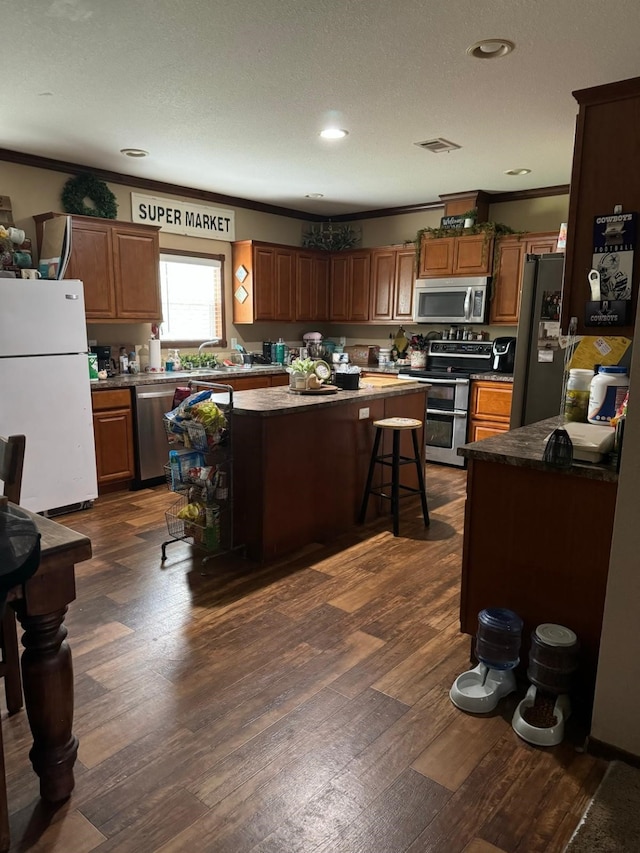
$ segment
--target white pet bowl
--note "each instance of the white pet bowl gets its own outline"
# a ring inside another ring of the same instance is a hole
[[[531,684],[525,697],[517,706],[512,721],[512,728],[522,739],[534,745],[543,746],[552,746],[561,743],[564,737],[564,722],[570,715],[571,709],[569,697],[566,693],[557,697],[553,711],[557,721],[555,725],[547,728],[542,728],[531,725],[524,719],[523,714],[526,709],[534,705],[537,693],[537,688]]]
[[[464,672],[456,678],[450,690],[450,698],[453,704],[460,709],[472,713],[486,713],[494,710],[500,699],[515,691],[516,687],[515,677],[512,670],[496,670],[487,668],[484,664],[480,663],[473,669]]]

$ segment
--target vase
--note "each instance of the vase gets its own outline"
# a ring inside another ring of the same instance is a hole
[[[426,368],[426,353],[422,351],[415,351],[410,353],[410,368]]]

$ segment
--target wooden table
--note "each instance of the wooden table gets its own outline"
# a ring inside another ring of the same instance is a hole
[[[30,758],[34,769],[40,779],[40,795],[49,802],[59,802],[68,798],[74,787],[73,767],[77,756],[78,742],[72,731],[74,695],[72,661],[64,620],[68,604],[76,598],[74,565],[92,556],[91,542],[88,538],[53,521],[19,508],[33,519],[41,535],[41,558],[38,570],[26,583],[13,588],[7,598],[24,630],[22,641],[24,648],[21,661],[26,711],[33,737]]]

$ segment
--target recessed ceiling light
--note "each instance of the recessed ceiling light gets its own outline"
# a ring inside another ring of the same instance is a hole
[[[466,53],[471,56],[481,59],[496,59],[511,53],[515,48],[515,44],[511,41],[505,39],[495,38],[490,39],[484,39],[479,41],[467,48]]]
[[[145,150],[136,148],[125,148],[120,150],[120,153],[126,156],[134,158],[143,158],[149,155],[149,152]]]
[[[530,173],[532,169],[524,168],[518,169],[511,169],[504,172],[505,175],[512,176],[522,176]]]
[[[320,193],[310,193],[305,195],[305,198],[312,199],[319,199],[324,197],[324,194]]]
[[[348,131],[343,129],[335,128],[326,128],[320,132],[320,137],[327,139],[338,139],[346,137],[348,135]]]

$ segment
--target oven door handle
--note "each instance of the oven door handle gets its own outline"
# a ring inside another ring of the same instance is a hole
[[[467,290],[464,303],[464,316],[465,320],[469,320],[471,315],[472,295],[472,288],[468,286]]]
[[[433,378],[422,378],[408,377],[418,382],[434,384],[457,385],[462,385],[464,386],[469,385],[470,380],[466,379],[456,378],[447,379]]]
[[[460,418],[467,417],[468,413],[466,411],[456,410],[446,410],[427,408],[426,411],[427,414],[438,415],[450,417],[455,418]]]

